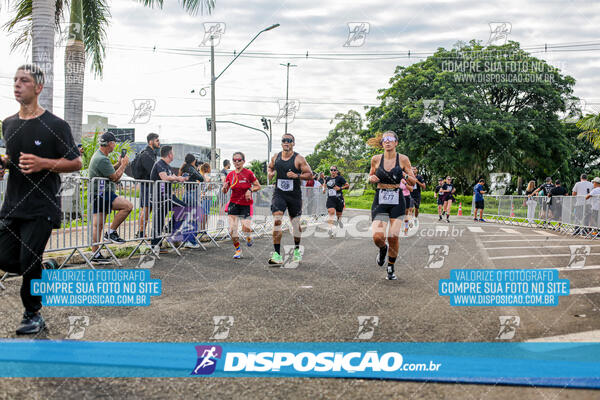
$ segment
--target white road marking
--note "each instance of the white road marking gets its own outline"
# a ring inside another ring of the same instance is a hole
[[[570,289],[570,295],[585,294],[600,293],[600,287],[589,287],[587,288],[582,288]]]
[[[567,248],[570,246],[566,245],[557,246],[559,245],[555,246],[527,246],[507,247],[485,247],[484,250],[496,250],[500,249],[504,250],[509,249],[536,249],[557,248]],[[588,245],[591,247],[600,247],[600,245]]]
[[[503,232],[514,234],[518,234],[519,232],[513,229],[507,228],[500,228],[500,230],[505,231]]]
[[[563,239],[525,239],[503,240],[492,240],[482,241],[482,243],[495,243],[516,242],[542,242],[557,241],[561,242],[579,240],[577,239],[572,239],[567,238]],[[588,243],[591,241],[583,239],[578,239],[582,241],[572,244],[577,244]]]
[[[435,225],[435,230],[441,232],[448,232],[449,230],[449,226],[447,225]]]
[[[480,227],[475,227],[467,226],[467,229],[471,232],[478,233],[482,233],[485,231]]]
[[[559,271],[574,271],[589,270],[600,269],[600,265],[588,265],[590,266],[579,267],[581,268],[569,267],[561,267],[557,268],[547,267],[550,268],[555,269]]]
[[[533,339],[525,340],[525,342],[600,342],[600,330],[594,330],[592,331],[580,332],[576,333],[545,337]]]
[[[527,255],[516,255],[508,256],[490,257],[490,260],[504,259],[523,258],[531,258],[536,256],[539,257],[543,258],[550,257],[564,257],[571,256],[571,254],[546,254],[542,255],[536,254],[531,254]],[[590,254],[587,256],[595,256],[600,255],[600,253],[596,253],[594,254]]]
[[[539,230],[533,230],[533,232],[540,233],[538,234],[549,236],[557,236],[556,234],[552,234],[545,231]]]
[[[479,235],[482,237],[513,237],[516,235],[512,234],[508,234],[491,234]],[[521,234],[520,237],[540,237],[540,235],[539,234],[533,235],[531,235]]]

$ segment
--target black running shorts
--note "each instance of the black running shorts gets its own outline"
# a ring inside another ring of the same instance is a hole
[[[326,204],[326,208],[328,209],[333,208],[338,212],[343,212],[344,206],[344,199],[341,197],[336,197],[332,196],[327,198]]]
[[[271,205],[271,213],[280,212],[284,212],[287,210],[290,218],[301,216],[302,212],[302,199],[301,194],[291,195],[293,194],[284,194],[279,191],[275,190],[272,200]]]
[[[400,191],[399,196],[399,204],[395,205],[391,204],[379,204],[379,195],[380,189],[376,189],[371,211],[372,220],[378,219],[380,220],[393,219],[397,219],[403,217],[406,213],[406,206],[405,202],[404,197]]]

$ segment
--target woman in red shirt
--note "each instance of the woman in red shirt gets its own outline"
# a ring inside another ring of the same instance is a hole
[[[241,152],[235,152],[232,158],[234,169],[227,176],[223,185],[223,193],[227,193],[231,188],[231,198],[228,206],[228,210],[230,234],[235,248],[235,253],[233,258],[237,259],[241,258],[242,254],[238,236],[238,219],[242,219],[242,230],[245,234],[248,246],[253,245],[251,234],[251,217],[252,193],[261,189],[260,185],[252,171],[243,167],[245,162],[245,155]]]

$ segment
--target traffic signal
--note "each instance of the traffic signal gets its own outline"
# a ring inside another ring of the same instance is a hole
[[[206,121],[207,131],[212,131],[212,122],[211,118],[206,118]]]
[[[268,121],[265,117],[262,117],[261,119],[264,129],[265,130],[269,130],[269,126]]]

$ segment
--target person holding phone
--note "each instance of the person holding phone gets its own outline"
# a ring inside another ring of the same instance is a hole
[[[113,210],[117,211],[110,226],[104,234],[104,240],[118,244],[126,243],[120,236],[117,231],[119,227],[128,216],[133,208],[132,203],[123,197],[117,196],[115,183],[120,180],[129,162],[125,149],[122,151],[117,163],[113,165],[108,156],[114,151],[116,144],[116,138],[112,132],[105,132],[100,139],[100,147],[91,158],[88,170],[90,181],[94,178],[104,178],[109,180],[100,179],[92,185],[92,209],[93,217],[92,236],[94,244],[92,248],[93,255],[91,261],[95,263],[104,264],[111,262],[108,257],[104,257],[98,249],[107,215]]]

